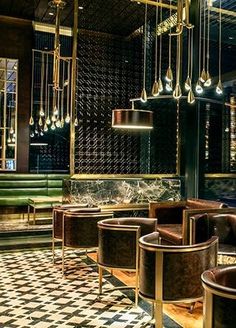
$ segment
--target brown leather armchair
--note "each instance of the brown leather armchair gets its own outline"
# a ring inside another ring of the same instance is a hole
[[[192,244],[201,242],[205,241],[214,235],[218,236],[219,240],[219,254],[228,255],[236,255],[236,208],[230,208],[226,209],[219,209],[212,212],[211,210],[205,211],[201,213],[194,214],[189,217],[190,225],[189,223],[188,240],[191,245]]]
[[[83,212],[83,209],[88,209],[88,205],[86,204],[62,204],[64,205],[59,205],[54,207],[53,209],[52,218],[52,246],[53,260],[53,264],[55,260],[55,242],[58,241],[62,241],[62,223],[64,211],[75,211],[79,210]],[[95,208],[95,211],[100,211],[100,208]]]
[[[187,228],[188,222],[184,218],[189,210],[198,209],[220,208],[227,207],[227,205],[223,203],[219,202],[200,199],[189,198],[185,201],[173,202],[175,201],[161,202],[150,202],[149,207],[149,217],[158,219],[158,224],[157,231],[159,232],[162,245],[163,244],[172,244],[177,245],[186,244],[185,236],[185,232]]]
[[[116,269],[135,272],[136,280],[135,286],[128,286],[125,288],[135,288],[135,304],[138,305],[138,278],[139,256],[139,252],[138,241],[141,236],[156,231],[157,220],[144,218],[130,217],[132,218],[122,218],[102,220],[98,224],[98,236],[99,240],[98,253],[99,281],[99,294],[102,294],[102,287],[103,269]]]
[[[97,212],[87,211],[79,211],[65,211],[63,215],[62,226],[62,270],[63,276],[65,271],[65,252],[66,248],[82,248],[86,250],[90,248],[98,248],[98,234],[97,225],[98,221],[107,218],[112,218],[114,213],[98,211]]]
[[[154,307],[155,328],[163,328],[163,303],[194,302],[201,299],[203,295],[203,290],[201,284],[201,275],[205,270],[216,266],[217,262],[217,249],[218,241],[217,237],[213,237],[205,243],[190,245],[158,245],[159,233],[157,232],[141,237],[139,241],[140,251],[140,271],[139,280],[140,284],[139,291],[139,295],[143,298],[153,303]]]
[[[204,303],[203,314],[204,312],[203,327],[206,328],[234,328],[236,325],[236,266],[235,265],[231,266],[221,266],[205,271],[202,275],[202,282],[204,289]]]

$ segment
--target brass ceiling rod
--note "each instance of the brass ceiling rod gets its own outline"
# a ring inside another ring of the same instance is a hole
[[[157,6],[165,8],[170,9],[170,8],[177,11],[177,6],[171,5],[171,6],[167,4],[163,3],[156,2],[152,0],[131,0],[131,2],[137,2],[146,4],[147,3],[148,5]],[[219,13],[220,10],[223,15],[226,15],[236,17],[236,12],[234,11],[227,10],[225,9],[221,9],[221,11],[219,8],[212,6],[210,6],[210,10],[213,12]]]
[[[160,7],[170,9],[170,8],[174,10],[177,10],[177,6],[175,6],[171,5],[171,6],[167,4],[153,1],[151,0],[131,0],[131,2],[137,2],[146,4]]]
[[[224,9],[220,8],[222,9],[216,7],[210,6],[210,11],[218,13],[221,12],[221,14],[230,16],[235,17],[236,17],[236,12],[234,11],[232,11]]]

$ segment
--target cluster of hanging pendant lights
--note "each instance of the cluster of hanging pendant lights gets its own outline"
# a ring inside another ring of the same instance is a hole
[[[65,124],[69,124],[71,120],[70,114],[71,98],[71,65],[72,57],[62,57],[60,54],[59,30],[60,26],[60,11],[65,7],[65,2],[61,0],[53,0],[50,5],[56,9],[56,23],[55,30],[54,49],[52,52],[46,51],[33,50],[32,67],[31,107],[31,114],[29,124],[31,127],[31,132],[30,136],[34,138],[34,135],[42,135],[50,129],[52,131],[63,128]],[[41,54],[41,58],[40,62],[41,66],[40,75],[40,81],[36,81],[35,74],[37,65],[35,65],[35,58],[38,58],[38,54]],[[40,90],[39,109],[35,110],[34,106],[35,100],[35,85],[40,84]],[[78,124],[77,114],[73,123],[76,127]]]
[[[59,62],[60,70],[59,87],[55,89],[55,85],[52,80],[52,77],[49,77],[49,71],[52,71],[50,63],[53,55],[49,52],[33,50],[32,69],[31,107],[31,115],[29,123],[31,127],[31,137],[38,134],[42,136],[45,133],[50,129],[52,131],[63,128],[65,124],[69,124],[71,120],[70,115],[70,108],[71,86],[70,79],[71,81],[71,59],[61,57]],[[40,77],[40,81],[37,82],[34,72],[36,68],[34,64],[35,58],[40,59],[41,66]],[[35,88],[40,84],[39,101],[39,107],[35,110]],[[78,121],[76,119],[73,124],[78,125]]]
[[[169,31],[167,32],[167,28],[159,30],[157,26],[163,26],[162,0],[156,0],[161,5],[156,7],[156,15],[155,24],[156,28],[155,39],[155,56],[154,79],[151,93],[153,97],[158,97],[165,89],[167,93],[171,93],[176,100],[180,99],[185,91],[187,92],[187,102],[192,105],[195,101],[195,93],[198,97],[204,92],[204,88],[209,88],[212,84],[212,79],[210,73],[210,13],[212,4],[212,0],[200,0],[199,13],[198,68],[198,78],[194,86],[192,81],[193,67],[193,59],[194,27],[189,20],[189,11],[192,0],[179,0],[177,8],[177,20],[176,31],[172,32],[174,25],[172,11],[172,0],[170,0],[169,19]],[[188,45],[187,58],[187,74],[184,84],[180,79],[182,62],[181,49],[181,38],[185,26],[187,30],[187,41]],[[143,87],[140,98],[141,102],[146,102],[148,99],[146,88],[146,61],[147,33],[147,2],[145,8],[144,39],[144,52]],[[219,73],[219,77],[216,89],[217,95],[222,95],[223,91],[223,87],[221,79],[221,46],[222,30],[221,23],[222,19],[221,4],[221,0],[219,0]],[[166,32],[169,33],[168,52],[168,65],[164,80],[161,76],[162,66],[162,36]],[[176,37],[176,74],[175,87],[173,87],[174,83],[174,76],[172,68],[172,41]],[[158,60],[158,48],[159,50],[159,63]],[[182,89],[184,85],[184,91]]]

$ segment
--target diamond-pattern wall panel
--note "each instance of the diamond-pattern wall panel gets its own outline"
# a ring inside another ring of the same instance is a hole
[[[111,119],[112,109],[117,108],[130,108],[129,99],[138,96],[141,88],[142,60],[142,45],[140,35],[128,41],[119,37],[92,32],[79,33],[78,46],[77,102],[77,114],[80,125],[76,128],[75,149],[75,173],[140,173],[140,135],[128,132],[114,130],[111,126]]]
[[[130,39],[107,34],[80,30],[78,40],[77,80],[76,87],[76,112],[79,123],[75,132],[75,173],[119,174],[150,173],[176,173],[176,106],[171,106],[159,99],[155,100],[149,100],[143,107],[154,111],[154,128],[152,132],[135,132],[112,129],[111,124],[112,108],[131,108],[129,98],[138,98],[142,89],[143,69],[143,46],[142,33],[137,32]],[[67,170],[69,162],[69,131],[66,131],[62,143],[58,148],[54,147],[48,148],[46,154],[42,148],[36,151],[31,148],[32,161],[31,170],[38,169],[38,157],[46,170]],[[146,87],[150,95],[153,79],[154,57],[154,39],[153,28],[149,24],[147,39],[147,66]],[[36,49],[53,48],[53,39],[52,35],[36,32]],[[71,39],[64,37],[62,41],[62,52],[66,55],[65,49],[71,50]],[[53,140],[45,135],[39,139],[51,145],[60,140]],[[142,104],[136,101],[135,108],[142,108]],[[60,166],[56,161],[60,158]]]
[[[141,151],[142,158],[141,163],[149,162],[148,173],[153,174],[159,173],[160,174],[169,174],[176,173],[177,149],[177,106],[176,101],[168,99],[153,99],[147,104],[142,104],[140,101],[140,107],[144,109],[149,109],[153,110],[153,115],[154,127],[150,134],[150,138],[142,138],[142,153]],[[145,168],[144,169],[144,173],[146,173]]]

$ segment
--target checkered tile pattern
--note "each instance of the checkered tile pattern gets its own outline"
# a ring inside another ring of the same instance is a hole
[[[27,251],[2,253],[0,257],[0,327],[9,328],[70,328],[72,327],[77,328],[82,327],[93,328],[97,327],[124,328],[141,327],[143,323],[148,321],[149,317],[147,313],[142,309],[133,307],[132,301],[124,294],[117,290],[103,295],[99,300],[98,293],[98,274],[94,268],[85,264],[84,259],[73,251],[66,251],[66,278],[63,278],[61,272],[61,263],[52,264],[52,253],[48,250],[43,250],[33,251]],[[113,287],[108,281],[104,281],[104,289]]]
[[[52,259],[52,254],[50,250],[41,249],[43,250],[30,250],[10,252],[3,252],[0,256],[0,328],[103,328],[107,327],[114,328],[141,328],[149,321],[150,317],[144,310],[148,309],[147,304],[141,300],[141,307],[135,308],[131,300],[134,296],[133,290],[127,293],[116,290],[109,293],[104,293],[100,298],[98,295],[98,276],[97,269],[91,265],[93,262],[82,254],[73,250],[66,252],[66,277],[62,278],[61,265],[59,250],[57,250],[57,263],[53,266]],[[112,288],[118,284],[123,284],[113,277],[105,277],[103,285],[103,290]],[[164,314],[164,322],[165,328],[182,328],[177,324]]]

